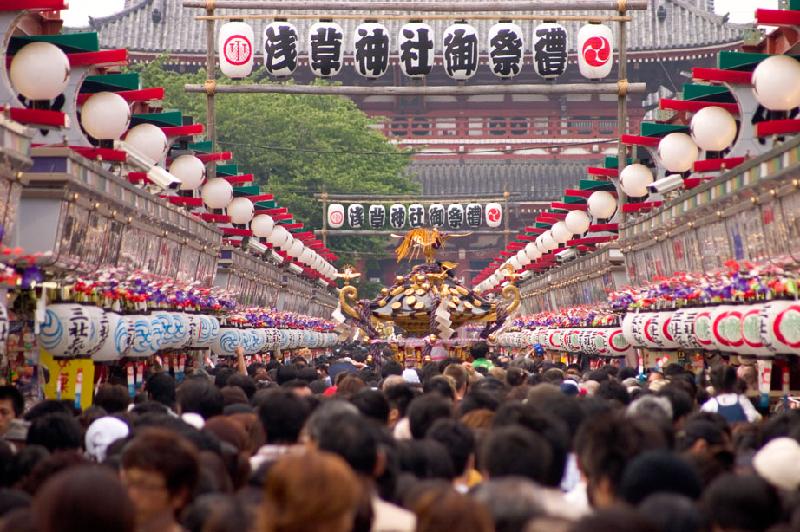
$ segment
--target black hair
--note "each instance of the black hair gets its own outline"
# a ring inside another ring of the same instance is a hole
[[[620,493],[625,501],[633,505],[637,505],[650,495],[661,492],[672,493],[685,496],[695,500],[699,498],[703,488],[701,480],[693,468],[679,456],[667,451],[661,450],[643,453],[632,460],[626,467],[620,483]]]
[[[272,444],[291,444],[296,443],[301,430],[311,410],[307,401],[288,390],[271,390],[258,400],[258,414],[266,435],[266,442]]]
[[[427,479],[440,478],[451,480],[457,476],[446,447],[434,439],[422,439],[420,440],[403,440],[397,443],[397,454],[401,471],[413,474],[419,479]]]
[[[551,461],[551,454],[550,447],[544,438],[530,430],[517,426],[507,426],[498,428],[490,432],[483,443],[481,451],[481,468],[487,472],[490,478],[513,477],[524,477],[539,483],[544,484],[547,479]]]
[[[293,365],[286,365],[282,364],[277,367],[276,382],[280,385],[292,380],[296,380],[298,377],[298,368]]]
[[[229,377],[226,386],[235,386],[241,388],[245,393],[249,401],[255,393],[257,388],[255,382],[252,377],[239,373],[235,373]]]
[[[383,390],[383,392],[390,405],[390,409],[397,409],[400,417],[405,417],[409,405],[416,395],[412,387],[407,383],[400,383],[388,387]]]
[[[737,391],[738,378],[736,370],[734,367],[725,365],[719,365],[711,369],[710,376],[711,383],[717,393],[733,393]]]
[[[781,516],[781,501],[775,488],[766,481],[756,475],[742,476],[731,474],[726,474],[719,477],[705,490],[701,502],[701,506],[715,529],[730,530],[756,531],[765,530],[777,523]]]
[[[228,367],[218,367],[215,373],[214,378],[214,384],[217,388],[221,388],[227,385],[228,380],[231,376],[235,374],[235,369]]]
[[[661,388],[657,395],[665,397],[669,400],[672,406],[672,420],[676,421],[690,414],[694,408],[694,404],[691,395],[677,385],[671,383]]]
[[[450,417],[452,413],[452,405],[451,401],[436,394],[429,395],[423,395],[412,400],[408,408],[408,415],[411,434],[414,439],[422,439],[427,431],[437,419]]]
[[[509,385],[513,387],[524,385],[527,379],[527,375],[525,371],[521,368],[517,367],[509,367],[506,373],[506,380]]]
[[[470,348],[470,354],[473,359],[485,358],[489,351],[489,347],[487,343],[482,341],[480,341],[473,344]]]
[[[383,362],[381,369],[381,377],[384,379],[392,375],[402,375],[403,369],[401,364],[395,360],[388,360]]]
[[[626,388],[618,381],[608,379],[602,382],[601,382],[595,394],[597,397],[609,400],[615,400],[624,405],[628,405],[631,401],[631,400]]]
[[[423,389],[423,393],[427,394],[430,393],[436,393],[447,399],[453,401],[456,399],[455,392],[455,387],[449,378],[437,373],[436,375],[424,381]]]
[[[601,509],[582,518],[573,525],[570,529],[571,532],[618,532],[623,530],[627,532],[660,532],[645,516],[631,508],[622,505]]]
[[[174,378],[166,372],[159,372],[153,374],[147,379],[145,387],[151,399],[169,408],[174,408],[176,399],[176,386]]]
[[[24,398],[20,391],[15,386],[9,385],[0,386],[0,400],[10,400],[14,411],[15,417],[19,417],[22,415],[24,408]]]
[[[378,439],[375,426],[365,422],[359,414],[344,412],[332,416],[324,421],[318,429],[317,436],[317,444],[320,450],[335,453],[344,459],[356,473],[369,477],[374,476],[378,453]]]
[[[638,507],[639,513],[647,517],[662,532],[703,532],[708,529],[704,518],[694,501],[687,497],[670,493],[657,493],[647,497]]]
[[[98,389],[94,396],[93,404],[102,407],[109,413],[126,412],[130,401],[128,390],[125,386],[112,384],[103,384]]]
[[[464,474],[470,457],[475,451],[475,437],[471,429],[461,422],[453,419],[440,418],[436,420],[426,433],[424,438],[433,440],[442,444],[448,452],[453,466],[455,475],[459,476]]]
[[[206,419],[222,414],[225,406],[224,398],[219,388],[203,377],[189,379],[182,383],[177,392],[177,401],[180,413],[194,412]]]
[[[26,445],[41,445],[50,451],[77,450],[81,449],[82,443],[82,431],[79,423],[74,416],[64,413],[51,413],[35,419],[31,422],[26,439]]]
[[[359,411],[364,417],[374,420],[383,425],[387,424],[389,419],[390,409],[389,403],[383,393],[377,390],[365,389],[358,392],[351,397],[350,401]]]

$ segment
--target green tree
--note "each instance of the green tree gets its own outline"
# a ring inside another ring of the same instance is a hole
[[[243,172],[256,174],[258,183],[263,185],[307,227],[319,229],[322,225],[322,210],[312,195],[319,192],[357,194],[396,194],[417,192],[417,184],[406,174],[411,152],[401,151],[373,127],[378,122],[367,116],[348,98],[333,96],[257,94],[221,94],[216,97],[217,138],[220,149],[234,152],[234,160]],[[203,83],[206,72],[178,73],[164,69],[164,58],[152,62],[133,66],[141,74],[143,86],[165,87],[164,107],[177,109],[205,123],[205,95],[185,93],[183,86],[188,83]],[[345,251],[373,250],[387,244],[383,238],[333,238],[328,247]],[[253,75],[263,77],[263,72]]]

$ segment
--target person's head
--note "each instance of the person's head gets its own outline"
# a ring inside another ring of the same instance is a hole
[[[98,463],[102,463],[105,460],[108,447],[116,440],[127,437],[129,433],[129,428],[127,424],[119,419],[111,417],[101,417],[93,422],[86,431],[85,438],[85,446],[87,454]]]
[[[287,390],[274,390],[264,394],[258,401],[258,412],[266,437],[267,444],[293,444],[297,442],[301,430],[310,413],[310,407],[307,400]]]
[[[407,410],[409,405],[415,396],[415,392],[409,384],[404,381],[396,384],[389,385],[385,384],[382,390],[390,406],[389,424],[394,425],[400,419],[406,416]]]
[[[717,394],[728,393],[734,393],[738,391],[737,388],[738,380],[736,370],[734,367],[723,365],[719,365],[711,369],[710,376],[711,384]]]
[[[781,512],[781,501],[777,492],[768,482],[755,475],[741,476],[726,474],[716,479],[704,492],[701,501],[701,506],[715,531],[760,531],[768,529],[780,520]]]
[[[265,484],[265,532],[302,532],[312,530],[323,530],[327,532],[351,532],[362,490],[356,476],[344,460],[334,454],[317,451],[310,451],[302,455],[288,455],[278,460],[267,473]]]
[[[33,518],[39,532],[84,532],[93,530],[104,531],[133,532],[135,528],[134,507],[128,495],[117,477],[109,470],[99,466],[80,466],[71,468],[54,476],[43,485],[34,498],[32,506]]]
[[[244,391],[249,401],[257,390],[257,387],[254,379],[250,376],[239,373],[235,373],[228,378],[226,386],[233,386],[241,388]]]
[[[444,446],[450,456],[454,468],[454,472],[458,477],[464,474],[475,451],[475,437],[472,431],[465,425],[461,422],[453,419],[446,418],[442,418],[435,421],[425,434],[425,439],[431,439],[440,443]]]
[[[510,386],[515,387],[523,385],[527,382],[527,374],[522,368],[518,367],[510,367],[506,372],[506,381]]]
[[[625,502],[635,506],[650,495],[657,493],[672,493],[684,496],[694,500],[698,499],[703,487],[700,479],[691,465],[682,459],[676,454],[662,450],[642,453],[630,462],[625,469],[620,484],[620,495]]]
[[[640,503],[637,508],[640,514],[644,515],[657,527],[660,532],[704,532],[706,528],[703,516],[693,499],[672,493],[657,493],[649,496]]]
[[[175,409],[176,393],[175,379],[169,373],[165,372],[158,372],[151,375],[146,382],[145,388],[150,399],[162,404],[168,408]]]
[[[417,497],[413,509],[417,517],[417,532],[463,531],[480,532],[494,532],[494,528],[491,515],[484,505],[465,495],[458,493],[452,488],[448,486],[430,488]]]
[[[456,393],[459,398],[464,396],[466,394],[469,381],[469,374],[466,368],[459,364],[449,364],[444,370],[443,375],[452,379],[455,384]]]
[[[336,395],[344,398],[348,398],[367,387],[366,383],[360,378],[354,375],[349,374],[345,374],[337,384],[337,388]]]
[[[226,494],[213,493],[199,496],[187,507],[182,516],[182,524],[187,532],[239,532],[252,529],[250,525],[251,514],[240,499],[232,495]]]
[[[18,418],[22,416],[24,408],[24,399],[22,395],[16,387],[8,385],[9,386],[0,386],[0,437],[5,433],[12,419]]]
[[[438,394],[430,394],[428,395],[423,395],[412,400],[408,409],[408,415],[411,434],[413,438],[419,439],[424,437],[427,431],[437,419],[450,417],[452,412],[452,404],[450,400],[446,399]]]
[[[425,380],[423,387],[424,394],[435,393],[443,397],[452,401],[455,401],[457,397],[454,381],[448,377],[437,373],[436,375]]]
[[[650,522],[644,515],[631,508],[623,506],[616,506],[601,509],[582,518],[573,525],[570,532],[615,532],[624,530],[626,532],[659,532],[655,525]]]
[[[403,369],[401,364],[395,360],[389,360],[384,362],[381,368],[381,376],[384,380],[388,377],[392,375],[402,375]]]
[[[482,472],[491,479],[507,477],[522,477],[540,483],[546,483],[552,460],[552,453],[546,440],[541,436],[528,429],[517,426],[504,426],[495,429],[487,436],[482,446],[480,460],[480,465]]]
[[[471,494],[474,499],[487,507],[492,517],[496,532],[520,532],[531,519],[544,515],[543,501],[539,495],[540,490],[534,483],[526,479],[508,477],[510,478],[489,479],[477,485]]]
[[[489,347],[487,343],[483,341],[480,341],[473,344],[470,348],[470,355],[474,361],[475,360],[485,358],[489,352]]]
[[[137,527],[150,522],[156,519],[176,515],[190,500],[200,475],[199,456],[197,449],[187,440],[170,430],[158,428],[146,428],[134,437],[123,450],[121,461],[121,477],[136,508]]]
[[[225,407],[224,398],[219,389],[213,384],[205,378],[192,378],[183,382],[178,389],[177,394],[177,403],[179,414],[192,413],[196,413],[206,419],[222,414]]]
[[[237,404],[244,405],[249,405],[249,401],[245,393],[241,388],[233,386],[225,386],[219,391],[222,395],[225,408],[226,407]]]
[[[380,475],[382,466],[379,462],[379,453],[377,427],[370,425],[361,415],[353,413],[342,413],[328,418],[320,426],[317,434],[316,445],[321,450],[336,454],[347,462],[354,472],[366,478],[374,478]]]
[[[104,384],[100,386],[95,394],[93,403],[98,406],[102,407],[109,414],[117,413],[126,411],[130,402],[130,398],[126,386],[115,384]]]
[[[46,448],[51,452],[67,450],[80,450],[82,445],[82,431],[79,423],[74,416],[64,413],[51,413],[35,419],[31,422],[26,439],[26,445],[40,445]]]
[[[645,451],[663,449],[667,448],[667,442],[663,432],[654,422],[639,418],[628,418],[618,415],[602,415],[588,418],[579,428],[575,441],[575,450],[579,466],[587,478],[587,490],[590,502],[596,507],[604,507],[613,504],[617,497],[623,473],[627,465],[637,456]]]
[[[669,399],[652,395],[645,395],[631,402],[626,409],[626,415],[630,417],[635,417],[656,418],[661,422],[666,422],[671,423],[673,419],[672,405]]]
[[[410,473],[418,479],[443,479],[449,482],[456,478],[456,474],[447,450],[443,445],[435,440],[427,438],[423,439],[409,439],[397,441],[397,455],[400,472]]]
[[[367,418],[375,421],[382,425],[388,424],[390,413],[390,405],[383,393],[377,390],[365,389],[353,395],[349,401],[354,404],[361,414]]]

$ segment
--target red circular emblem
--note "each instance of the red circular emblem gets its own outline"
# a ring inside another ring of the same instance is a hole
[[[252,44],[244,35],[231,35],[225,41],[223,49],[225,60],[234,65],[242,65],[247,63],[252,57]]]
[[[501,220],[501,213],[500,209],[494,208],[488,210],[487,215],[488,218],[490,222],[497,222]]]
[[[601,67],[607,63],[611,56],[611,47],[609,42],[604,36],[593,36],[586,40],[582,48],[582,52],[584,59],[588,65],[595,67]]]
[[[344,216],[343,212],[339,211],[332,211],[329,215],[329,220],[332,226],[333,225],[338,225],[343,223],[344,221]]]

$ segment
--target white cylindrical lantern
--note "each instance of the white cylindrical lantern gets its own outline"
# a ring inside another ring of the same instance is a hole
[[[756,305],[746,306],[741,308],[742,318],[742,338],[744,342],[743,348],[748,354],[761,355],[770,355],[774,353],[765,346],[761,334],[763,326],[762,313],[761,313],[763,305],[757,303]]]
[[[443,61],[446,74],[451,78],[458,81],[464,81],[474,76],[477,70],[479,48],[476,28],[464,22],[457,22],[446,29],[443,35]]]
[[[516,256],[514,256],[509,259],[507,264],[509,264],[514,270],[515,271],[522,269],[522,267],[521,263],[517,260]]]
[[[109,335],[92,356],[92,359],[96,362],[115,361],[125,356],[133,341],[132,326],[126,318],[115,313],[105,313],[108,321]]]
[[[702,149],[708,151],[722,151],[731,146],[736,138],[737,132],[737,124],[732,115],[725,109],[718,107],[705,107],[693,115],[691,122],[692,140]]]
[[[263,47],[264,67],[270,75],[281,77],[291,76],[297,66],[298,52],[298,32],[294,25],[285,21],[275,21],[266,25],[264,31]]]
[[[243,22],[226,22],[219,28],[218,47],[220,69],[223,75],[232,78],[243,78],[250,75],[253,67],[254,51],[254,33],[251,26]]]
[[[757,66],[752,75],[753,90],[758,102],[767,109],[775,111],[787,111],[800,106],[800,63],[792,57],[785,55],[774,55],[764,60]]]
[[[328,77],[337,75],[343,66],[344,42],[344,31],[339,24],[329,21],[315,23],[309,28],[307,46],[309,67],[314,75],[322,77]]]
[[[242,344],[242,338],[240,329],[230,328],[221,328],[220,333],[210,346],[213,353],[219,356],[231,357],[236,355],[236,348]]]
[[[344,206],[341,204],[335,203],[328,206],[327,217],[327,225],[332,228],[335,229],[341,228],[344,224],[345,218],[345,213]]]
[[[389,46],[390,40],[388,30],[383,24],[372,22],[365,22],[358,25],[354,34],[353,43],[354,54],[353,59],[356,72],[363,77],[374,79],[380,77],[386,72],[389,62]]]
[[[107,339],[108,331],[108,323],[102,310],[98,308],[68,303],[49,305],[45,312],[44,320],[36,337],[38,344],[49,352],[53,357],[67,357],[86,356],[91,354]]]
[[[214,340],[219,336],[220,330],[220,326],[219,321],[216,317],[204,315],[198,315],[198,326],[190,345],[193,347],[209,347]]]
[[[613,66],[613,32],[607,25],[589,23],[580,28],[577,41],[578,63],[581,75],[589,79],[602,79],[609,75]]]
[[[649,168],[641,164],[632,164],[625,167],[620,174],[620,179],[621,187],[628,196],[634,198],[640,198],[648,195],[647,187],[653,183],[653,175]]]
[[[231,218],[231,223],[236,224],[247,224],[253,219],[254,213],[254,205],[250,199],[243,197],[235,198],[226,206],[227,213]]]
[[[694,163],[698,158],[698,150],[697,146],[689,135],[685,133],[670,133],[660,140],[658,147],[658,154],[663,164],[667,171],[677,173],[681,173],[686,172],[692,169]]]
[[[110,140],[119,139],[127,129],[131,118],[131,111],[128,103],[120,95],[110,92],[100,92],[92,95],[85,101],[81,109],[81,124],[86,133],[98,140]]]
[[[302,252],[299,258],[301,262],[309,266],[312,266],[314,262],[314,251],[308,248],[305,248]]]
[[[154,354],[157,349],[151,341],[151,336],[153,332],[151,318],[147,315],[133,315],[125,317],[129,324],[129,331],[133,336],[129,350],[126,352],[126,356],[133,358],[145,358]]]
[[[265,214],[261,214],[254,217],[251,222],[251,229],[254,235],[255,236],[261,238],[268,238],[272,232],[274,227],[274,222],[271,216]]]
[[[215,178],[208,181],[201,189],[201,196],[208,209],[224,209],[233,199],[233,187],[228,181],[222,178]]]
[[[433,30],[429,24],[418,22],[411,22],[403,25],[398,33],[398,56],[401,69],[405,76],[413,78],[421,78],[430,74],[434,61],[434,51]]]
[[[125,142],[134,148],[152,164],[162,161],[166,155],[169,148],[168,138],[160,128],[150,123],[142,123],[128,130],[125,138]]]
[[[541,257],[541,251],[539,250],[534,242],[529,242],[525,248],[525,252],[528,257],[531,261],[535,261]]]
[[[800,350],[800,312],[800,304],[795,301],[787,301],[775,300],[763,304],[761,311],[761,336],[764,346],[775,354],[797,354]]]
[[[294,244],[295,240],[291,233],[287,231],[286,235],[282,243],[279,244],[279,247],[288,255]]]
[[[289,232],[281,225],[275,225],[271,233],[268,237],[268,242],[274,246],[281,247],[284,243],[289,236],[290,238]]]
[[[485,208],[485,217],[487,226],[491,228],[495,228],[499,227],[502,223],[503,219],[503,215],[502,206],[498,203],[488,203]]]
[[[362,204],[350,204],[347,209],[348,217],[348,222],[351,228],[355,229],[359,229],[363,227],[365,220],[365,212],[364,208]]]
[[[206,165],[197,157],[190,154],[186,154],[175,158],[169,166],[169,172],[181,180],[180,190],[194,190],[201,186],[206,176]]]
[[[580,235],[588,231],[590,224],[590,219],[586,212],[579,210],[572,210],[567,215],[564,221],[567,228],[571,233]]]
[[[69,78],[70,65],[66,54],[54,44],[46,42],[31,42],[23,47],[13,56],[9,69],[9,76],[14,89],[24,97],[34,101],[49,101],[60,95],[66,89]]]
[[[389,209],[389,224],[392,229],[401,229],[405,226],[406,220],[406,209],[404,205],[400,204],[392,204]]]
[[[521,250],[517,252],[516,257],[517,261],[523,266],[526,266],[530,264],[531,260],[526,253],[525,250]]]
[[[461,204],[449,204],[446,213],[448,226],[452,229],[459,229],[463,227],[464,223],[464,206]]]
[[[747,352],[742,348],[744,347],[743,328],[741,307],[730,305],[721,305],[712,311],[712,333],[713,343],[718,350],[729,352]]]
[[[488,37],[489,65],[490,70],[495,76],[505,79],[513,78],[519,74],[522,68],[524,49],[524,39],[522,30],[519,25],[509,22],[499,22],[490,28]]]
[[[533,61],[534,69],[539,76],[545,79],[553,79],[559,77],[566,71],[568,46],[566,29],[562,25],[557,23],[548,22],[537,25],[533,33]]]
[[[565,244],[572,238],[573,234],[567,227],[564,221],[560,221],[552,226],[551,233],[555,241],[560,244]]]
[[[294,258],[299,258],[302,254],[305,247],[302,242],[302,241],[298,239],[294,239],[291,246],[287,252],[287,254]]]
[[[595,191],[590,196],[587,201],[589,213],[597,219],[608,219],[612,217],[617,208],[617,202],[614,196],[609,191]]]

